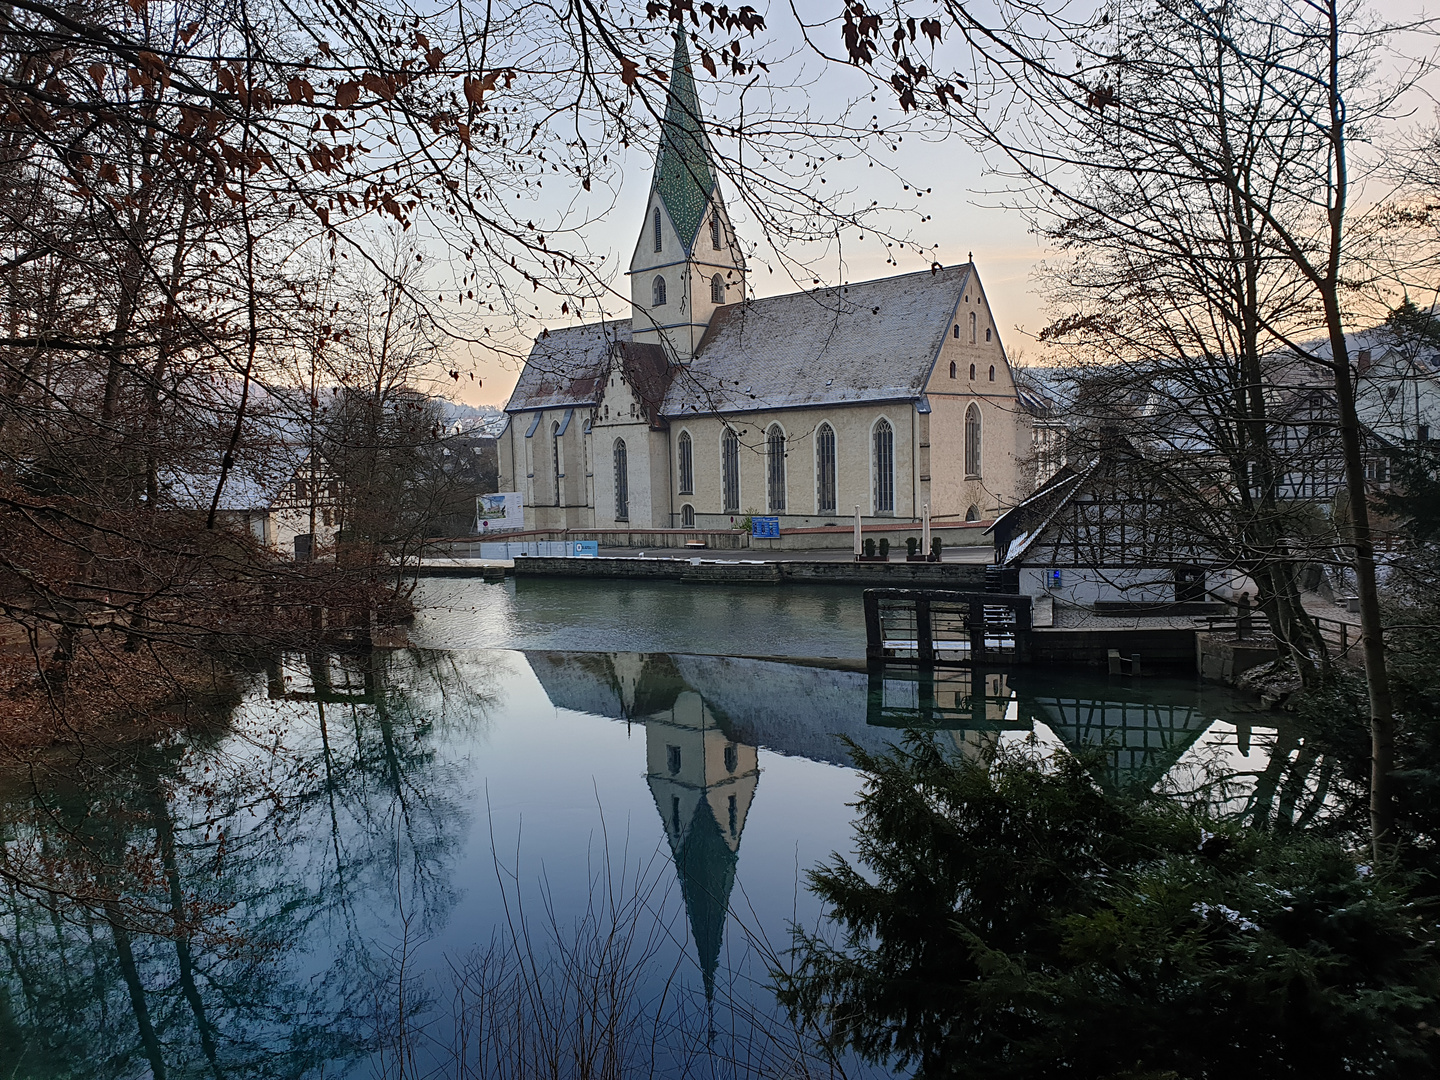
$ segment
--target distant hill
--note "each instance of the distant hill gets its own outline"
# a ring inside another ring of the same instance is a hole
[[[492,436],[497,436],[504,427],[507,415],[501,410],[491,406],[474,406],[437,398],[441,406],[447,429],[451,432]]]

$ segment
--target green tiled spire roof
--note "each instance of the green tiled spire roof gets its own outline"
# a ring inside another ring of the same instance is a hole
[[[654,184],[687,251],[692,249],[716,182],[710,162],[693,75],[683,33],[677,33],[671,78],[655,171]]]

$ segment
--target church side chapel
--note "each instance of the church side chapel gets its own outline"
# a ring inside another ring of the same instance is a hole
[[[748,294],[745,262],[721,197],[683,36],[677,36],[668,99],[651,190],[630,268],[632,318],[549,330],[536,340],[505,410],[510,420],[501,440],[501,488],[521,492],[527,529],[731,529],[750,514],[777,515],[783,528],[846,524],[858,508],[865,521],[918,521],[926,505],[936,520],[993,520],[1031,488],[1032,419],[1018,390],[974,263],[759,299]]]

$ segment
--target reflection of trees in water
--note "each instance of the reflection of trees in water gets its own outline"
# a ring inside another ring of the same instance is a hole
[[[484,711],[474,692],[455,702],[453,685],[485,687],[484,678],[449,679],[444,656],[378,654],[365,657],[314,656],[276,661],[258,692],[206,731],[183,741],[86,754],[39,769],[0,797],[4,847],[0,852],[0,1073],[6,1075],[303,1076],[366,1050],[376,1013],[392,1007],[394,957],[379,942],[413,939],[443,918],[453,899],[447,881],[463,811],[454,802],[453,770],[436,762],[436,732],[453,719]]]

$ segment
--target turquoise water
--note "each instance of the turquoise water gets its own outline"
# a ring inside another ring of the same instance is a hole
[[[437,581],[423,586],[414,649],[370,656],[292,655],[253,665],[238,705],[183,737],[57,761],[2,792],[5,885],[0,910],[0,1074],[24,1076],[505,1076],[527,1039],[556,1046],[602,1021],[627,1046],[625,1075],[724,1076],[818,1074],[826,1063],[796,1060],[805,1042],[769,1004],[767,970],[783,960],[791,922],[814,925],[822,914],[804,886],[804,870],[850,847],[851,806],[861,785],[849,746],[880,752],[921,721],[963,754],[980,757],[1004,741],[1033,739],[1058,751],[1101,747],[1098,778],[1114,786],[1188,784],[1222,762],[1232,775],[1225,795],[1242,808],[1271,774],[1272,721],[1213,687],[1038,671],[953,676],[926,683],[896,671],[874,677],[852,662],[864,652],[858,592]],[[839,659],[801,663],[747,658],[763,656]]]

